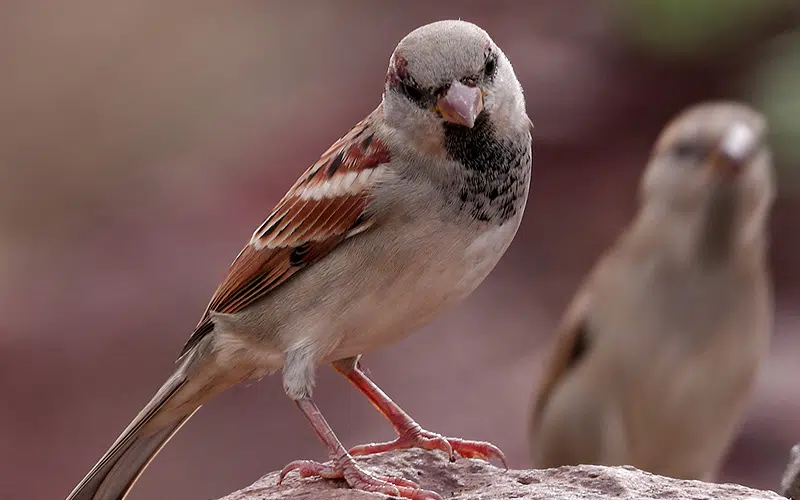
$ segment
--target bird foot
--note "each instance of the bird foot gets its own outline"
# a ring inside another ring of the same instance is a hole
[[[327,479],[344,479],[351,488],[364,491],[385,494],[390,496],[413,500],[442,500],[441,496],[434,492],[422,489],[417,483],[403,478],[374,475],[359,467],[349,455],[324,463],[307,460],[298,460],[290,463],[282,469],[278,481],[279,485],[288,473],[296,469],[303,478],[318,476]]]
[[[427,450],[439,450],[445,452],[449,457],[451,461],[455,461],[456,457],[483,459],[489,461],[493,458],[497,459],[508,469],[506,459],[503,452],[497,447],[489,442],[464,440],[459,438],[448,438],[433,432],[419,428],[402,434],[394,441],[382,443],[373,443],[356,446],[348,452],[353,456],[362,456],[399,449],[420,448]]]

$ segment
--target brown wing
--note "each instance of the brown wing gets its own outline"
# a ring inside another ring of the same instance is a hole
[[[556,386],[563,378],[583,357],[590,347],[591,338],[586,316],[588,309],[589,294],[581,291],[567,311],[556,333],[534,400],[533,421],[535,426],[549,399]]]
[[[182,350],[182,357],[213,329],[210,312],[235,313],[262,298],[302,269],[309,266],[332,250],[345,239],[368,229],[374,222],[366,211],[376,183],[381,178],[390,159],[389,149],[375,135],[375,122],[381,112],[380,107],[330,147],[314,165],[307,170],[280,201],[231,265],[227,275],[215,292],[200,322]]]
[[[554,390],[563,379],[585,356],[592,347],[592,343],[597,341],[597,331],[592,331],[588,316],[593,306],[595,290],[614,276],[619,266],[627,262],[622,256],[633,250],[628,233],[623,233],[612,247],[603,254],[581,284],[572,301],[568,307],[556,332],[535,395],[532,416],[534,429]]]

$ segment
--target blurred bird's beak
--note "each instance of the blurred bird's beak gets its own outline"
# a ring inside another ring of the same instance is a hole
[[[759,134],[749,126],[741,123],[735,123],[723,137],[720,143],[717,156],[712,158],[712,169],[726,177],[736,176],[752,158],[756,152],[759,146]]]
[[[480,87],[476,86],[468,86],[454,79],[444,96],[439,98],[435,107],[436,111],[442,116],[444,120],[450,123],[461,125],[469,128],[473,127],[476,119],[483,109],[483,93]]]

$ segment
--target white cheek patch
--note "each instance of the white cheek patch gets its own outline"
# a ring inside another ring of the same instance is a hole
[[[750,127],[741,123],[737,123],[732,126],[724,137],[720,146],[722,153],[735,160],[743,160],[752,150],[755,144],[757,136],[756,132]]]

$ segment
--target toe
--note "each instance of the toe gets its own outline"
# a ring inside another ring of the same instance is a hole
[[[321,463],[309,460],[298,460],[290,463],[281,470],[277,484],[280,485],[288,473],[295,470],[304,478],[318,476],[327,479],[336,479],[344,477],[342,472],[336,468],[330,463]]]
[[[371,443],[355,446],[348,451],[351,456],[361,456],[368,455],[410,447],[405,445],[398,439],[390,442],[378,443]]]
[[[439,435],[434,435],[423,439],[422,444],[422,448],[429,450],[440,450],[447,454],[451,461],[454,461],[456,457],[455,451],[451,443],[445,438]]]
[[[375,476],[360,467],[349,457],[340,457],[340,459],[330,462],[323,463],[307,460],[298,460],[290,463],[281,470],[278,481],[279,485],[288,473],[295,470],[303,477],[317,476],[328,479],[344,478],[350,487],[359,490],[384,494],[393,497],[397,497],[415,500],[442,500],[441,496],[434,492],[422,489],[414,482],[401,477]]]
[[[412,500],[443,500],[441,496],[436,493],[435,492],[418,488],[406,488],[400,487],[399,490],[400,497]]]
[[[419,485],[413,481],[408,480],[404,478],[398,477],[387,476],[380,478],[385,481],[393,484],[396,486],[406,488],[415,489],[419,489]]]
[[[475,458],[489,461],[494,458],[500,461],[506,469],[508,469],[507,462],[504,453],[496,446],[488,442],[472,441],[468,441],[456,438],[451,438],[450,443],[457,454],[465,458]]]

